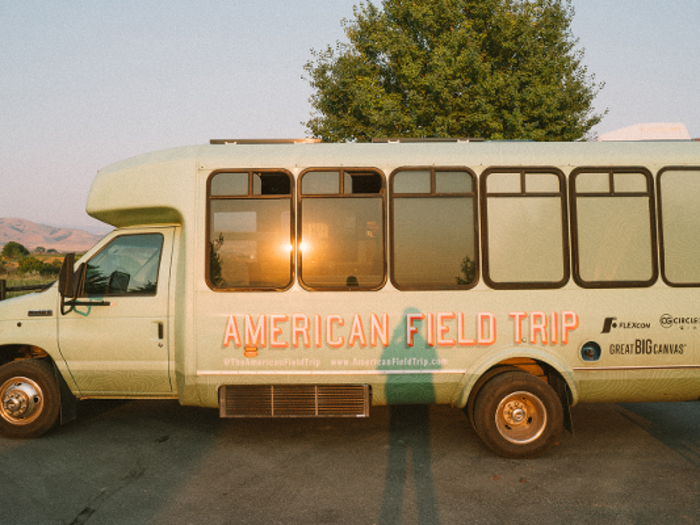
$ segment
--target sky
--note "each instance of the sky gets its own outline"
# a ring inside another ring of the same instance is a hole
[[[211,138],[295,138],[309,135],[303,123],[309,119],[311,89],[302,68],[312,57],[310,49],[320,50],[345,39],[341,19],[352,19],[355,0],[224,0],[3,0],[0,4],[0,218],[18,217],[47,225],[78,228],[104,233],[111,228],[89,217],[83,209],[96,171],[114,162],[145,152],[178,146],[208,143]],[[570,30],[585,53],[583,62],[596,81],[606,83],[594,103],[596,112],[609,111],[593,132],[600,134],[638,123],[683,122],[693,138],[700,136],[700,0],[573,0],[576,13]]]

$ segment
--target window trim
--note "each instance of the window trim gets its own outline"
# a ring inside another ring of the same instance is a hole
[[[568,223],[568,210],[566,178],[563,172],[558,168],[551,166],[492,166],[482,172],[480,178],[480,201],[482,257],[482,278],[489,287],[498,290],[535,289],[554,289],[561,288],[567,284],[571,275],[570,241]],[[562,253],[563,273],[562,278],[557,281],[545,281],[499,282],[491,279],[490,272],[488,228],[488,207],[487,202],[489,197],[507,198],[528,197],[549,197],[558,196],[561,204]],[[520,192],[506,193],[495,192],[487,193],[487,183],[489,175],[501,173],[520,173]],[[533,174],[551,174],[557,177],[559,184],[559,192],[526,192],[525,177],[528,173]]]
[[[281,168],[227,168],[213,171],[209,174],[206,183],[206,194],[205,243],[203,251],[205,266],[205,280],[208,287],[215,292],[281,292],[290,289],[294,284],[296,275],[294,263],[294,249],[290,249],[290,267],[288,283],[282,287],[216,287],[211,280],[210,256],[209,251],[211,220],[211,202],[215,200],[276,200],[289,199],[290,233],[289,238],[293,248],[295,244],[295,207],[295,178],[289,170]],[[211,187],[213,178],[220,173],[248,173],[248,193],[244,195],[211,195]],[[277,173],[287,175],[290,181],[290,193],[282,195],[277,194],[259,195],[252,194],[253,186],[253,173]]]
[[[700,287],[700,281],[691,283],[675,283],[668,279],[666,275],[666,255],[663,237],[663,227],[662,198],[661,183],[662,175],[668,171],[691,171],[700,172],[700,166],[668,166],[660,169],[657,173],[656,181],[657,199],[658,232],[659,260],[660,274],[664,283],[670,287],[679,288]]]
[[[389,178],[389,256],[390,278],[391,283],[398,291],[409,291],[467,290],[474,288],[480,281],[480,252],[478,180],[473,170],[465,166],[434,166],[402,166],[392,171]],[[394,198],[422,198],[452,198],[459,197],[472,199],[473,207],[473,228],[475,276],[471,283],[464,285],[455,284],[450,286],[444,285],[424,286],[409,286],[399,284],[395,278],[394,263],[395,257]],[[430,171],[430,193],[394,193],[394,177],[399,173],[409,171]],[[437,193],[436,188],[436,172],[464,172],[468,174],[472,183],[472,191],[464,193]]]
[[[296,270],[297,280],[300,286],[308,291],[376,291],[382,289],[387,284],[387,242],[388,238],[387,223],[387,201],[386,197],[387,181],[382,170],[372,167],[346,167],[331,166],[327,167],[317,167],[307,168],[299,173],[296,195],[297,208],[296,217],[297,236],[295,244],[296,248]],[[380,198],[382,210],[381,224],[383,236],[382,249],[382,268],[383,276],[380,283],[375,286],[311,286],[303,281],[303,259],[301,251],[298,247],[303,241],[302,231],[303,227],[303,199],[357,199],[359,198],[372,199]],[[302,194],[303,175],[313,172],[328,172],[330,171],[339,171],[339,180],[338,193],[314,194]],[[344,185],[344,173],[373,172],[380,176],[382,185],[380,193],[343,193]]]
[[[86,272],[88,264],[118,239],[126,237],[130,237],[150,235],[158,235],[161,239],[159,258],[157,265],[158,270],[157,275],[156,288],[154,292],[128,293],[130,292],[121,293],[99,294],[88,294],[85,290],[86,281],[80,282],[80,292],[77,296],[82,298],[99,297],[153,297],[157,296],[161,278],[160,272],[163,259],[163,252],[165,244],[165,237],[163,233],[155,231],[151,232],[146,231],[135,233],[124,233],[116,235],[112,238],[96,252],[85,262]],[[87,280],[87,272],[85,276]]]
[[[639,166],[584,166],[575,168],[569,176],[569,184],[571,243],[573,275],[573,279],[579,287],[587,289],[642,288],[652,286],[658,279],[659,273],[658,256],[658,244],[656,228],[656,210],[653,174],[646,168]],[[594,196],[600,198],[629,197],[647,197],[649,205],[649,229],[650,233],[652,276],[646,281],[585,281],[580,274],[576,199],[578,195],[575,190],[575,183],[577,175],[585,173],[608,173],[611,178],[610,187],[612,192],[596,194],[588,193],[583,196]],[[646,180],[647,192],[627,192],[615,194],[612,178],[615,173],[623,174],[628,173],[643,174]]]

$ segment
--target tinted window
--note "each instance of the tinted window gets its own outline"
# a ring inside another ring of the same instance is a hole
[[[211,287],[219,289],[283,289],[291,286],[292,274],[292,222],[291,176],[285,172],[248,171],[244,172],[223,172],[214,174],[210,179],[209,192],[209,220],[208,279]]]
[[[653,251],[655,243],[653,197],[651,175],[646,170],[621,168],[609,169],[582,168],[574,171],[571,176],[572,198],[572,220],[576,277],[577,282],[585,287],[643,286],[651,284],[656,278],[656,262]]]
[[[380,173],[373,170],[313,170],[301,174],[300,221],[300,244],[299,249],[301,282],[307,288],[323,290],[332,289],[346,289],[350,290],[377,289],[385,282],[384,179]]]
[[[156,293],[163,238],[161,234],[145,234],[141,235],[124,235],[114,239],[88,262],[84,290],[84,294],[101,296],[131,294],[152,295]]]
[[[392,227],[392,282],[398,289],[446,289],[472,286],[476,281],[476,266],[475,197],[473,191],[473,174],[467,170],[409,169],[395,172],[392,177],[391,223]]]
[[[700,285],[700,168],[667,168],[660,173],[658,182],[659,192],[662,251],[662,267],[665,280],[671,285]]]
[[[494,168],[486,171],[482,177],[483,201],[482,217],[483,239],[485,256],[484,277],[488,284],[497,288],[545,288],[562,286],[568,279],[568,234],[565,226],[566,208],[564,177],[557,169],[525,168]]]

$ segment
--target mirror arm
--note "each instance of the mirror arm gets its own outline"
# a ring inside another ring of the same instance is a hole
[[[75,254],[71,253],[66,255],[59,276],[59,290],[61,301],[60,310],[62,315],[66,315],[74,310],[76,306],[109,306],[112,304],[107,301],[80,301],[76,299],[84,287],[87,268],[85,263],[81,264],[76,272],[73,271]]]

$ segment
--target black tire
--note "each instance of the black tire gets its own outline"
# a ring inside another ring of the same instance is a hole
[[[487,446],[503,457],[519,459],[533,458],[541,455],[554,445],[560,434],[563,426],[563,411],[561,403],[556,393],[547,383],[524,371],[514,371],[500,374],[489,380],[477,394],[474,406],[474,417],[473,424],[477,433]]]
[[[45,362],[29,359],[12,362],[0,367],[0,435],[7,438],[32,438],[40,436],[52,428],[57,421],[60,409],[60,398],[59,387],[51,366]]]
[[[463,409],[473,427],[477,430],[474,426],[474,406],[476,399],[478,393],[486,382],[497,375],[510,371],[521,371],[517,366],[509,365],[504,365],[491,369],[482,375],[477,381],[472,389],[473,395],[470,395],[467,404]]]

